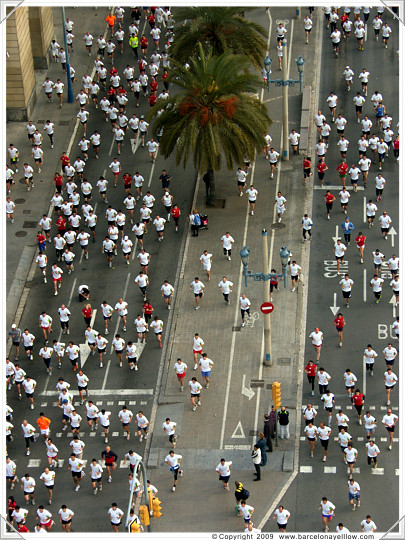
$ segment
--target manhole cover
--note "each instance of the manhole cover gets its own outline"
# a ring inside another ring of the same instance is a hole
[[[60,120],[62,121],[59,121],[58,125],[61,126],[68,126],[70,125],[70,121],[66,121]]]
[[[278,223],[274,223],[271,225],[271,229],[275,230],[280,229],[282,229],[286,227],[287,226],[283,223],[280,223],[276,222]]]
[[[26,184],[25,176],[23,179],[22,177],[19,181],[20,184]]]
[[[23,209],[23,214],[27,215],[31,214],[31,210],[29,209],[25,209],[24,211]]]
[[[19,231],[15,233],[15,236],[18,237],[23,237],[27,235],[27,232],[25,231]]]
[[[35,221],[24,221],[23,228],[36,228],[37,226],[37,222]]]
[[[17,204],[24,204],[26,201],[26,199],[22,198],[18,198],[14,200],[14,203]]]

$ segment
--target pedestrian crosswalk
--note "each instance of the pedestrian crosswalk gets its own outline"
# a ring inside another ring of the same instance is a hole
[[[136,406],[134,405],[144,406],[148,404],[148,401],[140,400],[141,401],[131,400],[128,401],[124,400],[114,401],[109,400],[105,401],[92,401],[97,407],[108,406],[106,407],[115,406],[121,406],[125,405],[130,406]],[[41,408],[45,408],[49,406],[58,407],[58,402],[56,401],[52,402],[44,401],[40,403]],[[81,407],[81,401],[76,401],[73,403],[74,407]],[[88,399],[92,399],[90,395],[85,401]],[[75,395],[74,391],[70,393],[74,393],[72,394]]]
[[[46,456],[42,459],[29,459],[28,461],[27,468],[45,468],[48,464]],[[59,459],[58,466],[55,466],[55,469],[62,468],[66,465],[67,467],[67,460],[63,459]],[[124,460],[120,460],[119,464],[119,468],[124,469],[129,468],[129,462],[124,463]],[[98,462],[104,470],[106,467],[105,463],[102,460],[98,460]],[[83,467],[86,468],[90,461],[85,459],[83,460],[84,464]],[[17,458],[13,460],[17,465],[19,463]]]
[[[313,466],[302,465],[299,469],[299,473],[306,474],[319,473],[321,465],[317,464]],[[366,470],[370,470],[372,475],[385,475],[385,468],[371,468],[366,466]],[[323,466],[323,474],[337,474],[337,467],[333,466]],[[353,474],[358,475],[361,471],[361,467],[353,468]],[[395,476],[399,476],[400,472],[399,469],[395,469],[394,472]],[[347,468],[347,474],[351,473],[350,472],[349,468]]]
[[[398,411],[400,407],[396,406],[392,407],[371,405],[366,407],[365,406],[364,410],[376,411],[378,410],[385,411],[389,408],[393,411]],[[354,410],[354,406],[353,405],[349,405],[343,406],[334,404],[334,409],[338,411],[341,410],[348,410],[346,411]],[[323,406],[317,405],[312,405],[312,409],[313,408],[317,410],[321,407],[323,410]],[[302,405],[302,410],[306,409],[307,404],[305,403],[303,404]]]
[[[379,441],[383,443],[389,442],[387,437],[375,437],[374,435],[373,439],[376,443]],[[353,437],[352,440],[354,441],[361,442],[365,442],[365,438],[360,436],[358,437]],[[301,435],[300,440],[302,442],[307,441],[307,437]],[[393,442],[395,443],[399,441],[399,439],[397,438],[393,438]],[[338,437],[334,437],[333,440],[338,443]]]

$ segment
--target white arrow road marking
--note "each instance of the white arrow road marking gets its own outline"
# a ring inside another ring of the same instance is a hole
[[[134,139],[130,139],[132,151],[133,155],[136,152],[140,144],[140,136],[138,136],[136,142]]]
[[[396,310],[395,306],[396,302],[396,298],[395,295],[393,295],[390,300],[389,303],[392,304],[392,314],[393,318],[396,318]]]
[[[332,313],[335,317],[338,311],[339,311],[340,307],[336,305],[337,299],[337,293],[334,293],[333,306],[330,306]]]
[[[241,422],[242,421],[239,421],[232,435],[231,434],[231,438],[246,438],[245,436]]]
[[[243,375],[242,384],[242,394],[248,397],[249,401],[250,400],[254,397],[255,393],[251,388],[245,387],[246,374]]]
[[[336,243],[338,239],[342,239],[341,238],[339,235],[339,227],[340,226],[336,225],[336,229],[335,236],[331,238],[335,241],[333,242]]]
[[[79,344],[80,351],[81,367],[83,368],[85,363],[88,358],[88,357],[90,354],[91,350],[87,343],[83,343],[85,344]]]
[[[393,228],[395,227],[391,227],[388,233],[391,237],[391,246],[394,247],[394,236],[398,234],[397,233],[395,229]]]

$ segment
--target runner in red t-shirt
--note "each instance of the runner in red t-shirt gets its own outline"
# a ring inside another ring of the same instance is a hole
[[[343,328],[346,323],[345,324],[345,320],[342,314],[340,313],[339,312],[337,316],[334,320],[333,323],[335,326],[339,334],[340,344],[340,346],[342,346],[343,334]]]
[[[327,215],[327,219],[330,220],[330,213],[332,209],[333,203],[336,199],[334,195],[328,190],[325,194],[324,197],[326,205]]]
[[[345,184],[348,170],[348,166],[346,162],[344,161],[342,161],[336,169],[339,174],[342,184],[343,187],[345,187]]]
[[[305,157],[303,160],[303,165],[304,181],[304,185],[306,185],[307,178],[308,178],[312,175],[311,168],[312,164],[311,163],[311,158],[309,157]]]
[[[323,160],[324,159],[319,159],[317,166],[318,177],[321,183],[321,187],[323,187],[324,183],[324,178],[325,172],[329,169]]]
[[[365,395],[361,393],[359,389],[356,389],[354,394],[351,399],[352,399],[353,404],[357,411],[359,419],[359,425],[362,425],[362,414],[361,416],[363,404],[364,406]]]
[[[67,157],[66,151],[65,153],[64,151],[60,159],[62,163],[62,169],[64,170],[67,164],[68,165],[70,163],[70,159],[68,155]]]
[[[132,182],[132,178],[131,174],[127,173],[126,172],[123,176],[123,178],[124,188],[127,193],[130,193]]]
[[[314,396],[314,388],[315,378],[317,370],[317,365],[311,360],[310,360],[304,370],[307,375],[308,379],[308,381],[311,385],[312,389],[311,394],[311,396]]]
[[[58,173],[56,173],[54,177],[55,187],[56,185],[56,191],[60,194],[62,190],[63,181],[63,177]]]
[[[181,214],[181,212],[177,204],[175,204],[171,210],[171,215],[173,218],[175,225],[175,232],[178,232],[178,221]]]
[[[359,231],[358,235],[355,240],[356,242],[357,248],[358,248],[361,260],[360,262],[363,264],[364,250],[366,238],[367,237],[363,235],[361,231]]]

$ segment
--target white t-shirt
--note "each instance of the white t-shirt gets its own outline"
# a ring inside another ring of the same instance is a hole
[[[175,429],[177,425],[176,422],[172,422],[170,421],[169,423],[165,422],[163,424],[163,428],[167,434],[169,436],[175,433]]]
[[[216,468],[216,472],[219,472],[221,476],[225,477],[230,476],[231,472],[232,461],[226,461],[223,463],[219,463]]]
[[[360,524],[362,528],[365,532],[370,532],[376,530],[377,528],[374,522],[371,519],[369,522],[365,519],[363,520],[362,520]]]
[[[309,336],[312,340],[312,344],[316,346],[318,346],[322,345],[323,333],[324,332],[319,331],[317,332],[313,331]]]

